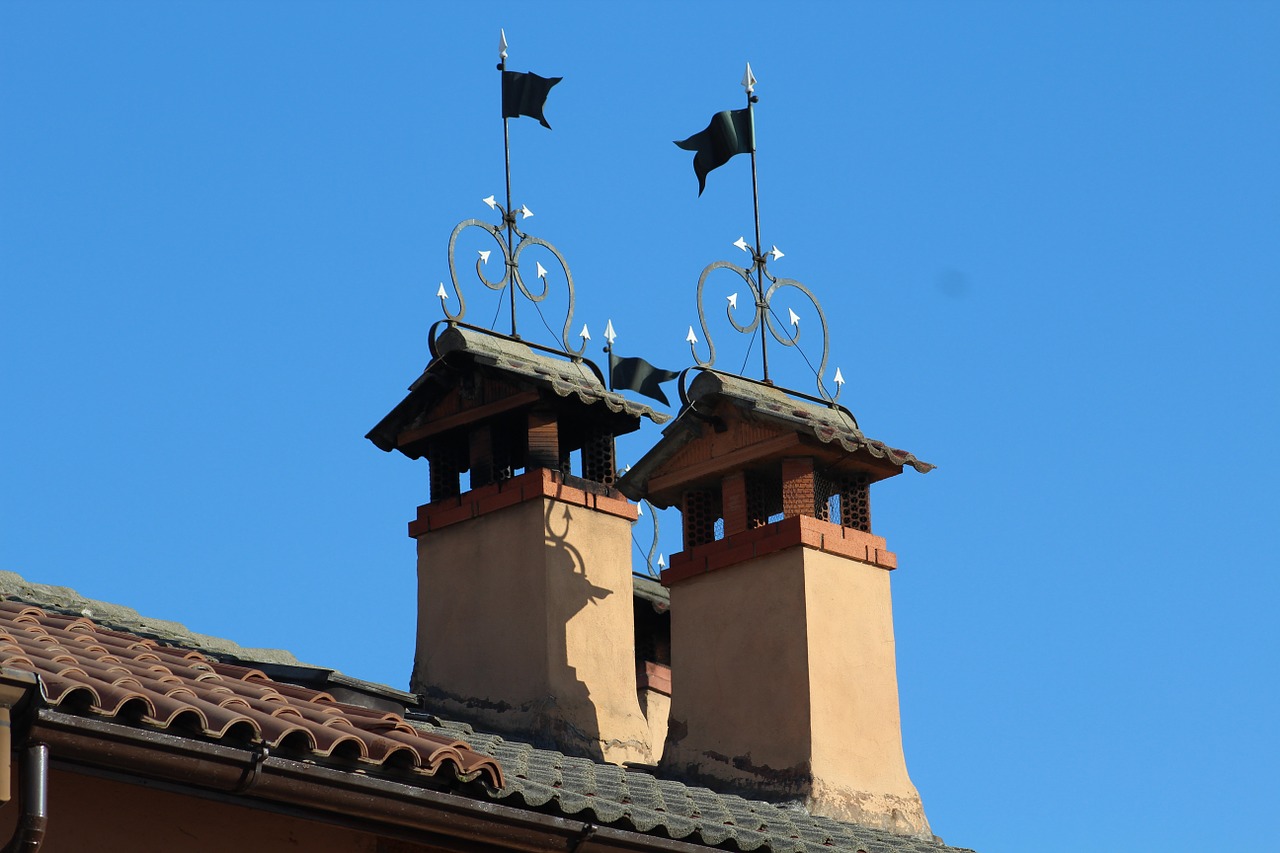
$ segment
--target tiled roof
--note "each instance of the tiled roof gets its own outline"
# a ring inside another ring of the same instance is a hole
[[[705,398],[720,397],[740,406],[751,409],[756,416],[805,430],[824,443],[837,442],[845,451],[852,452],[864,448],[875,458],[884,459],[899,467],[909,465],[923,474],[937,467],[918,459],[910,452],[894,448],[864,435],[853,417],[840,408],[818,405],[793,398],[780,389],[745,379],[719,373],[703,372],[691,383],[688,396],[694,404]]]
[[[387,750],[408,747],[423,764],[401,771],[402,781],[429,780],[432,762],[465,779],[478,777],[489,784],[471,786],[472,795],[514,807],[720,849],[777,853],[973,853],[935,841],[899,836],[810,815],[800,808],[751,800],[657,778],[641,770],[603,764],[476,731],[464,724],[415,713],[411,719],[334,702],[328,693],[268,679],[254,664],[254,650],[206,637],[239,663],[225,663],[187,647],[188,630],[174,623],[146,619],[130,609],[83,598],[70,589],[29,583],[10,571],[0,573],[0,635],[0,665],[40,672],[47,701],[60,709],[107,716],[119,722],[181,734],[183,718],[195,724],[199,715],[170,712],[167,726],[157,724],[167,707],[204,709],[211,725],[201,734],[229,739],[259,731],[263,740],[311,751],[311,759],[324,764],[324,743],[338,767],[352,766],[336,743],[345,734],[365,743],[379,736],[395,742],[370,749],[370,755],[383,754],[383,765],[395,764]],[[372,686],[319,668],[268,664],[271,671]],[[173,627],[173,632],[154,632],[158,642],[96,623],[99,619],[119,629],[121,621]],[[651,582],[655,606],[667,591]],[[157,713],[138,715],[148,697]],[[392,699],[409,695],[390,688],[379,689]],[[288,724],[312,733],[284,732]],[[283,653],[268,649],[272,659]]]
[[[561,397],[575,396],[584,403],[602,402],[611,412],[623,412],[638,417],[647,417],[658,423],[666,421],[670,416],[656,412],[647,405],[633,401],[607,389],[599,376],[582,361],[570,361],[541,354],[520,342],[501,336],[455,326],[441,334],[435,343],[436,352],[443,358],[452,352],[465,352],[473,357],[476,363],[509,371],[535,383],[550,388]]]
[[[550,390],[559,397],[576,399],[585,405],[599,404],[613,414],[639,418],[644,417],[660,424],[671,417],[609,390],[595,371],[584,360],[574,361],[545,355],[518,341],[499,335],[472,328],[452,327],[442,332],[433,344],[433,359],[410,387],[408,396],[365,436],[381,449],[387,451],[395,449],[397,434],[423,412],[448,384],[447,378],[465,358],[478,366],[517,377],[535,387]]]
[[[801,808],[756,801],[657,778],[640,770],[603,764],[477,732],[467,725],[433,718],[428,722],[413,719],[414,724],[428,732],[464,738],[474,749],[496,757],[506,772],[506,786],[486,794],[496,800],[580,820],[724,849],[778,853],[829,853],[833,850],[872,853],[963,853],[962,849],[929,840],[904,837],[811,815]]]
[[[920,460],[913,454],[865,436],[854,418],[844,408],[821,405],[795,398],[778,388],[744,378],[715,371],[703,370],[692,380],[686,395],[689,403],[663,431],[663,438],[618,481],[618,489],[635,500],[648,496],[648,479],[680,450],[701,435],[707,415],[722,401],[748,413],[751,419],[775,424],[787,430],[816,439],[823,444],[834,444],[848,453],[861,452],[900,468],[907,465],[924,474],[937,467]]]
[[[498,761],[476,752],[453,735],[427,733],[406,723],[401,716],[338,703],[330,694],[270,680],[261,670],[221,662],[192,649],[172,647],[129,633],[106,628],[83,616],[53,612],[13,600],[0,600],[0,666],[38,674],[44,702],[55,708],[173,734],[186,734],[235,744],[258,743],[343,767],[378,766],[411,784],[428,784],[433,777],[470,781],[479,779],[498,787],[504,782]]]

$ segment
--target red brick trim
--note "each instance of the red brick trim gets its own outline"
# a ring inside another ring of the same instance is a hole
[[[598,494],[564,484],[558,472],[543,468],[537,468],[507,480],[476,488],[456,497],[446,498],[418,507],[416,519],[408,523],[408,535],[413,539],[432,531],[528,501],[546,498],[585,507],[633,521],[637,518],[637,507],[624,498]]]
[[[637,685],[639,690],[650,690],[671,697],[671,670],[669,666],[645,660],[644,669],[638,672]]]
[[[897,567],[896,555],[887,550],[885,539],[865,532],[805,516],[794,516],[670,555],[670,566],[660,574],[663,585],[669,586],[705,573],[737,565],[754,558],[795,546],[805,546],[891,570]]]

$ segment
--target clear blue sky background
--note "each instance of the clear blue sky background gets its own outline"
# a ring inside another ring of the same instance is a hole
[[[0,567],[252,645],[281,647],[358,677],[405,686],[413,652],[414,549],[404,525],[427,495],[425,464],[382,453],[362,438],[424,366],[450,229],[503,187],[495,39],[506,27],[513,69],[565,76],[546,106],[552,133],[526,118],[512,123],[515,199],[537,213],[527,227],[564,251],[578,284],[578,315],[596,334],[613,318],[621,352],[684,368],[698,272],[711,261],[744,259],[730,243],[751,230],[749,161],[741,157],[713,174],[700,200],[688,155],[670,144],[703,128],[714,111],[741,106],[743,60],[757,72],[763,239],[787,252],[772,268],[815,289],[833,326],[832,361],[849,380],[843,397],[869,433],[940,465],[926,477],[909,472],[873,492],[875,526],[901,558],[893,582],[907,763],[938,834],[984,852],[1261,850],[1274,847],[1277,745],[1277,315],[1280,268],[1280,7],[1273,3],[670,4],[7,3],[0,7]],[[775,355],[781,381],[809,389],[802,361]],[[737,371],[745,353],[724,337],[720,366]],[[476,290],[471,318],[486,323],[496,303]],[[651,428],[623,449],[635,459],[657,436]]]

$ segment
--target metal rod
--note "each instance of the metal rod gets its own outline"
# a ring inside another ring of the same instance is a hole
[[[511,183],[511,169],[508,120],[503,109],[503,124],[506,204],[504,215],[506,224],[507,246],[507,258],[511,259],[513,247],[513,221]],[[516,329],[515,269],[508,259],[508,285],[510,305],[511,327],[511,337],[518,337]],[[500,72],[505,72],[505,57],[498,65]]]
[[[766,383],[770,383],[768,363],[766,326],[768,319],[765,314],[767,306],[764,302],[763,271],[760,229],[760,215],[759,204],[753,105],[755,98],[749,90],[747,96],[747,107],[752,139],[750,155],[751,159],[755,237],[755,270],[757,282],[757,315],[759,319],[762,351],[763,377]]]

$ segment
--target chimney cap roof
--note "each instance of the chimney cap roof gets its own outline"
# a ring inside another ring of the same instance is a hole
[[[898,473],[907,465],[924,474],[937,467],[917,458],[914,454],[866,437],[850,414],[841,407],[821,405],[794,398],[781,389],[752,380],[717,371],[703,370],[692,380],[685,396],[686,404],[674,421],[664,429],[662,439],[618,481],[618,489],[634,500],[646,498],[662,506],[662,497],[650,492],[649,479],[665,468],[681,449],[703,435],[705,424],[715,421],[729,407],[744,419],[771,426],[780,432],[792,432],[825,455],[836,457],[857,453],[869,455],[881,467],[889,469],[875,480]]]
[[[543,354],[525,342],[493,332],[459,324],[452,324],[431,340],[432,360],[410,386],[408,395],[365,436],[385,452],[396,449],[399,432],[431,406],[442,392],[454,384],[459,371],[471,367],[497,372],[543,391],[550,391],[560,398],[575,399],[584,405],[604,408],[613,419],[630,419],[632,426],[619,432],[628,432],[637,428],[639,419],[645,417],[660,425],[672,416],[657,412],[645,404],[630,400],[608,389],[601,380],[598,369],[587,360]]]

